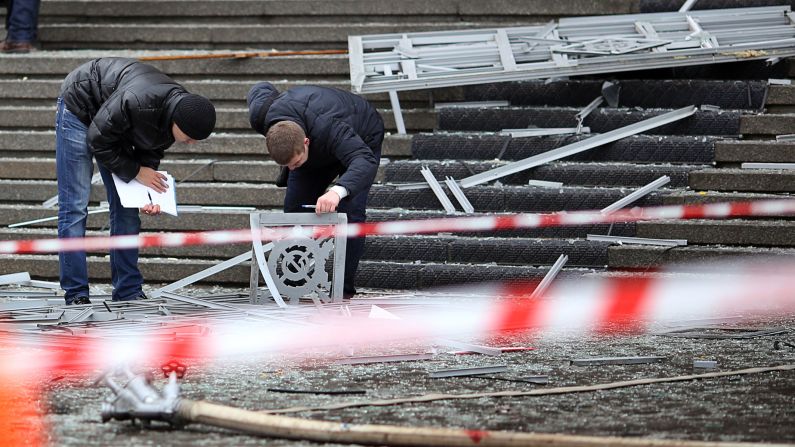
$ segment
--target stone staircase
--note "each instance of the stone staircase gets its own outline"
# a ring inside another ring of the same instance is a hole
[[[721,110],[700,110],[693,117],[546,165],[465,190],[477,213],[545,212],[602,208],[664,174],[672,178],[667,186],[635,203],[642,206],[788,197],[795,191],[795,171],[739,169],[741,162],[795,162],[795,144],[773,139],[795,129],[795,86],[766,84],[767,78],[793,77],[787,61],[769,67],[755,63],[634,73],[546,82],[534,81],[399,93],[410,135],[387,135],[378,182],[371,190],[369,220],[377,221],[444,217],[442,207],[430,190],[400,190],[396,184],[421,181],[420,168],[427,165],[437,177],[461,178],[570,143],[582,137],[505,138],[494,131],[519,127],[573,127],[575,113],[599,95],[604,79],[620,82],[619,107],[601,107],[584,122],[595,135],[686,105],[713,105]],[[57,214],[41,203],[56,194],[53,123],[56,97],[62,78],[73,68],[94,57],[202,53],[207,50],[278,50],[346,48],[346,35],[539,23],[564,15],[638,13],[643,3],[635,0],[534,2],[532,8],[524,1],[487,2],[442,0],[434,2],[343,1],[107,1],[43,0],[40,32],[44,51],[25,55],[0,56],[0,240],[55,237],[54,220],[15,229],[7,225]],[[561,253],[570,257],[562,276],[599,275],[616,271],[646,271],[662,265],[745,256],[792,256],[795,252],[795,223],[788,219],[737,219],[722,221],[659,222],[471,233],[369,238],[358,280],[361,287],[411,289],[466,282],[541,278]],[[262,210],[279,209],[285,190],[272,185],[279,168],[264,155],[264,139],[249,129],[244,98],[252,83],[268,79],[281,89],[308,83],[348,89],[348,61],[345,55],[268,58],[181,60],[151,62],[183,83],[191,91],[211,97],[218,109],[218,131],[204,143],[170,148],[162,165],[178,180],[178,201],[185,205],[254,207]],[[245,245],[209,247],[143,249],[140,268],[148,282],[171,282],[247,250]],[[142,216],[144,232],[209,230],[248,227],[246,210],[183,211],[179,218]],[[26,270],[38,278],[58,278],[57,257],[52,255],[0,256],[0,274]],[[688,240],[689,246],[674,248],[623,246],[584,240],[587,233]],[[508,100],[509,108],[434,108],[436,102]],[[89,254],[90,275],[104,282],[111,276],[105,252]],[[241,266],[212,277],[217,283],[248,283],[248,266]],[[394,122],[386,93],[367,96],[381,111],[388,129],[394,132]],[[106,234],[107,214],[89,215],[90,234]],[[552,189],[527,186],[530,179],[562,182],[564,187]],[[91,205],[105,199],[103,186],[95,184]]]

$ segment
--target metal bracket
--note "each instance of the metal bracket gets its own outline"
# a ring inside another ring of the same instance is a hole
[[[675,246],[687,246],[687,240],[675,239],[664,239],[642,238],[633,237],[615,236],[601,235],[587,234],[587,240],[592,241],[613,242],[613,243],[633,245],[653,245],[674,247]]]
[[[456,210],[454,206],[447,196],[430,170],[427,166],[423,166],[420,171],[422,175],[430,186],[432,190],[446,211],[447,214],[454,214]]]
[[[568,260],[568,255],[561,254],[531,295],[530,299],[538,298],[544,294],[567,262]]]
[[[452,177],[447,176],[445,180],[446,184],[453,194],[458,201],[464,211],[469,214],[474,213],[474,208],[457,183]]]
[[[629,204],[630,204],[670,182],[670,177],[666,176],[662,176],[654,181],[638,189],[632,193],[608,206],[601,210],[601,213],[608,214],[620,209]]]

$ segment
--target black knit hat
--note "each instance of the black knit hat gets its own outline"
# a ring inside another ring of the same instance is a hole
[[[215,108],[211,102],[206,98],[202,96],[194,94],[188,94],[179,101],[175,109],[173,116],[173,120],[182,131],[189,137],[196,140],[202,140],[207,138],[211,134],[214,129],[216,121],[216,113]]]

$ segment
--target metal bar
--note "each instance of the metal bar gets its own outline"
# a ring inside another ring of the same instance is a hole
[[[498,101],[481,101],[459,102],[444,102],[436,103],[433,107],[437,110],[443,108],[483,108],[506,107],[511,106],[509,101],[500,100]]]
[[[434,356],[431,354],[424,353],[422,354],[410,354],[392,355],[376,356],[354,357],[338,360],[333,363],[337,364],[354,365],[361,364],[384,363],[412,361],[431,360]]]
[[[427,166],[423,166],[420,171],[423,176],[434,193],[446,211],[447,214],[454,214],[456,210],[452,203],[447,196],[441,186],[433,175],[429,168]]]
[[[528,181],[528,186],[533,186],[545,188],[559,188],[563,187],[563,183],[561,182],[553,182],[549,181],[533,180],[532,179]]]
[[[666,184],[670,182],[670,177],[664,175],[650,183],[638,189],[632,193],[608,206],[601,210],[601,213],[608,214],[620,209],[629,204],[634,202],[639,199],[658,189]]]
[[[795,169],[795,163],[742,163],[741,166],[742,169],[769,169],[786,170],[790,170]]]
[[[445,180],[446,184],[453,194],[461,206],[464,211],[469,214],[474,213],[474,207],[468,199],[457,183],[453,178],[448,176]]]
[[[491,366],[468,368],[463,368],[439,370],[428,373],[430,378],[441,378],[456,377],[489,374],[506,372],[508,369],[507,365],[495,365]]]
[[[633,135],[691,116],[696,112],[697,107],[689,106],[651,118],[583,140],[534,156],[491,170],[462,179],[459,185],[466,188],[484,183],[575,154]]]
[[[201,271],[175,282],[162,287],[150,293],[150,296],[156,298],[160,297],[163,293],[170,292],[191,284],[251,259],[251,252],[248,251],[235,257],[207,269]]]
[[[584,366],[607,365],[617,365],[640,364],[654,363],[663,361],[666,357],[652,356],[648,356],[646,357],[614,357],[598,358],[576,359],[570,361],[570,364],[574,366]]]
[[[507,33],[503,27],[497,30],[495,35],[495,39],[498,49],[501,62],[504,70],[509,71],[516,71],[516,64]]]
[[[267,265],[264,253],[265,249],[259,236],[261,228],[260,213],[250,213],[250,226],[252,234],[252,243],[253,247],[252,249],[254,256],[252,259],[252,269],[257,267],[262,275],[268,289],[277,305],[282,308],[288,307],[282,297]],[[257,293],[258,287],[258,281],[254,281],[254,274],[252,273],[251,278],[253,282],[250,286],[252,289],[251,293]],[[269,250],[273,247],[273,243],[267,244]]]
[[[11,224],[6,227],[10,228],[14,228],[24,226],[31,224],[40,223],[44,222],[57,220],[59,216],[51,216],[53,217],[42,218],[29,221],[22,222]],[[91,210],[86,213],[89,214],[94,214],[106,212],[110,210],[107,208],[103,208],[101,209]]]
[[[565,254],[561,254],[531,295],[529,299],[536,299],[544,294],[567,262],[569,257]]]
[[[614,242],[612,243],[635,245],[646,245],[671,246],[687,246],[687,240],[675,239],[664,239],[642,238],[633,237],[615,236],[601,235],[587,234],[587,240],[591,241]]]
[[[445,340],[439,340],[439,343],[462,351],[468,351],[490,356],[498,356],[502,354],[502,350],[498,348],[493,348],[491,347],[474,344],[453,340],[443,339]]]
[[[197,298],[190,297],[169,292],[162,292],[160,295],[161,297],[184,303],[190,304],[211,309],[226,310],[238,310],[233,307],[228,305],[220,304]]]
[[[18,272],[20,273],[15,273],[3,275],[0,275],[0,285],[17,284],[21,282],[26,282],[31,280],[29,272]]]
[[[406,129],[398,96],[397,91],[393,89],[388,92],[397,130],[398,134],[407,134]],[[393,74],[389,65],[384,65],[383,67],[385,76],[389,76]]]
[[[535,137],[557,135],[567,135],[581,133],[590,133],[590,127],[576,127],[574,128],[540,128],[518,129],[503,129],[498,132],[499,135],[509,135],[514,138]]]
[[[680,8],[677,12],[685,12],[690,11],[690,9],[694,6],[697,1],[698,0],[687,0]]]
[[[77,323],[85,321],[89,317],[94,313],[93,307],[87,307],[77,314],[71,318],[65,321],[65,323]]]
[[[693,368],[712,369],[717,368],[717,361],[707,360],[694,360],[693,364]]]
[[[581,132],[584,119],[594,110],[600,105],[604,102],[604,97],[600,96],[596,98],[577,114],[575,117],[578,123],[576,127],[576,132],[574,132],[578,134]]]
[[[57,290],[61,288],[60,284],[55,282],[35,280],[30,280],[19,284],[22,285],[40,288],[44,288],[48,289]]]

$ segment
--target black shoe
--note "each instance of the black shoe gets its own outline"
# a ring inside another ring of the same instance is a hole
[[[141,293],[142,294],[137,295],[124,299],[112,298],[112,301],[116,302],[125,301],[147,300],[148,298],[145,294]]]
[[[88,297],[86,296],[81,296],[74,298],[72,301],[67,303],[67,305],[77,305],[92,304]]]

